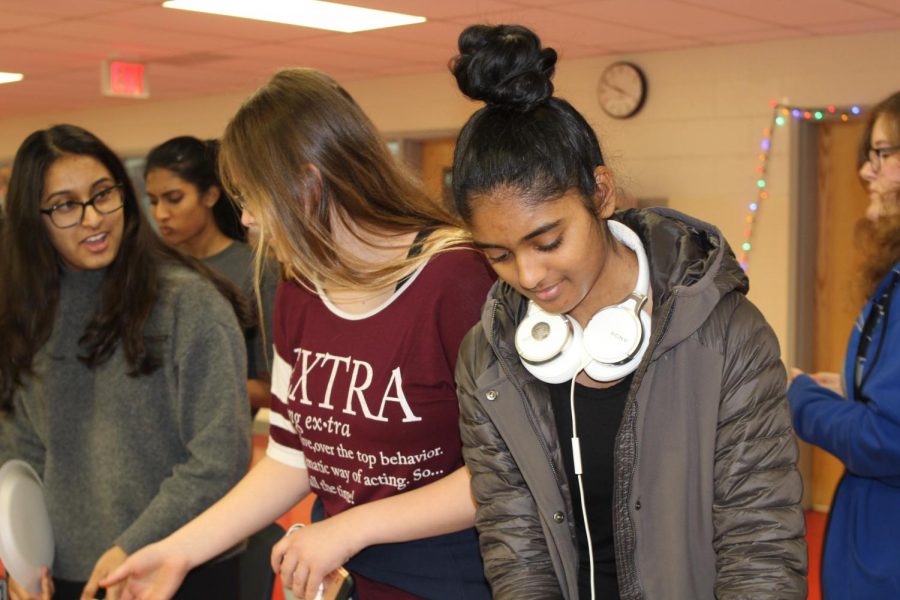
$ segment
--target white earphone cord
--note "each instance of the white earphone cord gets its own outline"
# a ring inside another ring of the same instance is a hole
[[[576,376],[572,380],[570,391],[570,403],[572,423],[572,440],[573,464],[578,483],[582,514],[587,542],[590,568],[590,576],[591,600],[595,599],[594,559],[593,554],[592,542],[588,520],[584,492],[582,477],[582,465],[580,447],[580,441],[578,437],[577,432],[575,409],[575,395]]]

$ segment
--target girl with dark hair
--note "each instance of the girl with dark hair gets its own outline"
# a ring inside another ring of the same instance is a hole
[[[825,598],[900,598],[900,486],[900,293],[897,289],[900,278],[900,91],[874,107],[863,141],[864,153],[859,172],[871,195],[865,221],[860,226],[867,260],[861,272],[862,285],[868,298],[851,333],[846,354],[844,373],[820,373],[805,375],[795,368],[788,396],[791,403],[795,428],[801,438],[826,450],[844,463],[846,469],[833,499],[823,550],[822,587]]]
[[[248,312],[230,283],[209,279],[206,269],[160,243],[143,216],[124,167],[116,155],[91,133],[71,125],[59,125],[30,134],[19,148],[14,163],[0,253],[0,407],[5,412],[0,439],[0,459],[22,458],[42,477],[56,544],[52,573],[56,599],[94,597],[99,582],[134,550],[175,530],[225,493],[242,475],[249,459],[248,412],[242,375],[246,367],[240,324]],[[233,560],[223,560],[192,574],[181,593],[183,598],[207,598],[206,590],[234,574]],[[31,597],[13,584],[13,599]],[[46,577],[44,595],[49,594],[50,582]]]
[[[500,279],[491,291],[480,322],[462,342],[457,371],[464,459],[470,471],[484,568],[495,598],[679,598],[806,598],[806,551],[797,458],[777,340],[763,317],[745,296],[749,285],[721,233],[715,227],[666,208],[615,212],[617,187],[592,128],[568,102],[553,95],[552,77],[557,55],[524,26],[471,26],[463,32],[451,68],[464,95],[487,103],[470,118],[459,135],[452,168],[455,205]]]
[[[202,141],[191,136],[181,136],[169,140],[151,150],[147,157],[144,176],[153,216],[157,223],[160,235],[167,244],[205,263],[240,288],[250,303],[257,297],[254,291],[254,261],[252,249],[244,243],[247,231],[241,223],[238,209],[228,196],[219,178],[217,167],[219,143],[215,140]],[[270,369],[264,344],[271,343],[271,314],[277,282],[277,270],[271,261],[264,261],[260,289],[261,323],[245,332],[248,361],[248,390],[251,406],[254,410],[269,406]]]
[[[273,548],[272,565],[297,597],[313,599],[323,579],[344,563],[353,575],[360,600],[420,598],[477,600],[489,597],[473,525],[474,509],[460,447],[458,406],[453,377],[459,342],[476,320],[493,277],[482,256],[471,247],[454,219],[424,192],[391,155],[378,131],[349,94],[328,76],[310,69],[282,70],[243,104],[225,131],[220,159],[224,181],[244,205],[243,223],[258,226],[262,246],[271,245],[288,279],[278,287],[275,305],[270,437],[266,455],[221,502],[174,534],[134,555],[107,582],[129,577],[125,598],[168,598],[185,571],[273,521],[311,491],[322,501],[324,519],[290,533]]]
[[[217,172],[219,144],[217,140],[203,141],[190,136],[180,136],[169,140],[151,150],[146,159],[144,175],[152,211],[162,237],[168,245],[173,246],[192,256],[201,258],[215,254],[230,246],[233,240],[246,241],[246,231],[240,221],[240,214],[224,190]]]

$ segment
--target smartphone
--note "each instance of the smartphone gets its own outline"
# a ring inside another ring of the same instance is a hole
[[[323,583],[324,587],[322,594],[322,600],[349,600],[351,594],[353,590],[354,582],[352,575],[343,567],[339,567],[325,578]]]
[[[324,579],[314,600],[349,600],[351,596],[354,586],[354,581],[352,576],[344,567],[339,567]],[[296,596],[294,596],[289,587],[285,586],[283,590],[286,600],[296,600]]]

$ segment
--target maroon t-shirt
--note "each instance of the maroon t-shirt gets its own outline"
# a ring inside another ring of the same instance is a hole
[[[479,252],[466,248],[444,252],[432,258],[380,307],[361,316],[344,313],[326,299],[293,282],[282,283],[276,295],[273,332],[275,348],[272,388],[273,394],[268,455],[284,463],[308,469],[311,489],[322,499],[327,515],[334,515],[349,507],[427,485],[462,466],[454,372],[460,340],[477,321],[494,275]]]

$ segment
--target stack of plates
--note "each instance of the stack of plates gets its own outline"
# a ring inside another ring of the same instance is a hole
[[[53,535],[43,493],[43,486],[37,473],[26,463],[20,460],[10,460],[0,467],[0,559],[12,577],[21,585],[32,593],[41,595],[41,568],[52,566],[54,551]]]

